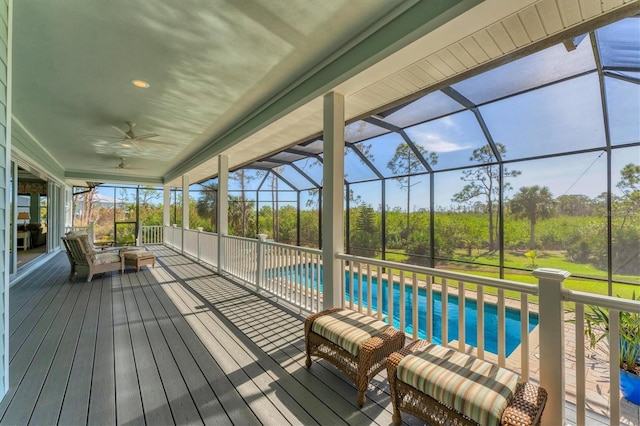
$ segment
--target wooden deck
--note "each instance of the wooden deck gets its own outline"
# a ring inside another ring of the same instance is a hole
[[[385,376],[380,375],[374,380],[363,409],[357,408],[355,388],[341,374],[325,361],[315,362],[309,371],[304,366],[303,317],[214,274],[208,269],[164,247],[154,247],[159,260],[155,269],[144,268],[138,273],[130,267],[123,276],[115,272],[98,275],[88,284],[81,278],[68,282],[69,265],[64,252],[13,287],[10,294],[10,391],[0,403],[0,423],[13,425],[34,424],[263,424],[272,425],[295,424],[391,424],[390,400]],[[408,423],[418,423],[407,416]]]

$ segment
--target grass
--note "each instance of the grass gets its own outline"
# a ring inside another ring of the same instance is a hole
[[[537,284],[537,279],[531,274],[532,270],[543,267],[565,270],[577,275],[607,280],[607,273],[587,264],[579,264],[567,260],[562,251],[538,251],[534,266],[531,259],[525,256],[525,251],[507,251],[505,255],[505,270],[504,279],[514,281],[532,284]],[[448,270],[486,277],[498,278],[499,253],[495,252],[478,253],[470,257],[462,250],[454,255],[455,259],[486,264],[495,266],[474,265],[453,262],[437,267]],[[608,286],[606,282],[587,279],[572,276],[564,281],[564,288],[601,295],[608,295]],[[629,284],[614,281],[612,295],[630,300],[640,284],[640,277],[634,276],[615,275],[614,279],[638,284]],[[395,253],[387,253],[386,260],[405,263],[409,257],[400,250],[395,250]],[[512,298],[520,298],[519,292],[505,291],[506,296]],[[465,284],[466,289],[475,291],[478,286],[471,284]],[[488,288],[485,293],[496,294],[498,289]],[[426,276],[418,274],[418,279],[425,280]],[[399,274],[399,270],[394,269],[391,273]],[[408,278],[412,277],[412,273],[405,273]],[[453,287],[457,287],[457,283],[449,283]],[[522,271],[514,270],[514,268],[527,270]],[[531,300],[537,302],[537,296]]]

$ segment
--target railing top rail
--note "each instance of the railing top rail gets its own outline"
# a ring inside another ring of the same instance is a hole
[[[274,242],[269,241],[265,241],[264,244],[267,245],[275,247],[279,247],[287,249],[292,249],[301,252],[305,253],[318,255],[322,255],[322,250],[303,247]]]
[[[477,284],[534,295],[538,295],[538,286],[533,284],[528,284],[514,281],[485,277],[433,268],[411,265],[398,262],[387,261],[356,256],[339,253],[335,256],[340,259],[369,264],[392,269],[399,269],[410,272],[444,278],[469,283]]]
[[[279,247],[294,250],[305,253],[319,255],[323,255],[321,250],[309,248],[270,241],[264,241],[263,244],[268,245],[274,247]],[[225,235],[222,237],[226,238],[245,241],[250,242],[257,243],[258,240],[254,238],[241,237],[237,236]]]
[[[238,236],[228,235],[223,235],[223,238],[225,238],[237,240],[241,240],[249,242],[256,243],[258,239],[252,238]]]
[[[574,302],[597,306],[622,311],[626,311],[640,314],[640,301],[620,298],[589,293],[565,289],[563,292],[563,299],[566,301]]]

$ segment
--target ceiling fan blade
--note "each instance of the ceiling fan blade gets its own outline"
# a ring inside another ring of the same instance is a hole
[[[147,140],[143,143],[148,144],[154,144],[168,146],[175,146],[176,144],[172,142],[162,141],[151,140]]]
[[[117,127],[112,125],[111,127],[119,133],[123,138],[127,139],[131,139],[131,137],[125,132],[121,129]]]
[[[149,134],[137,135],[133,138],[137,140],[152,138],[160,135],[156,133],[147,133]]]
[[[131,143],[135,146],[138,151],[142,151],[144,150],[142,146],[140,145],[136,139],[131,139]]]

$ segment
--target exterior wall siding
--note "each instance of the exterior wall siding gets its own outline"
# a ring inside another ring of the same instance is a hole
[[[9,241],[11,237],[10,226],[10,211],[9,190],[11,170],[11,68],[12,59],[11,43],[12,37],[12,0],[0,0],[0,166],[1,170],[0,175],[0,250],[2,254],[0,264],[0,273],[2,277],[2,284],[0,288],[0,312],[0,331],[2,335],[0,353],[2,360],[2,368],[0,384],[0,396],[4,396],[9,388],[9,353],[8,349],[9,333],[9,266],[10,246]]]

